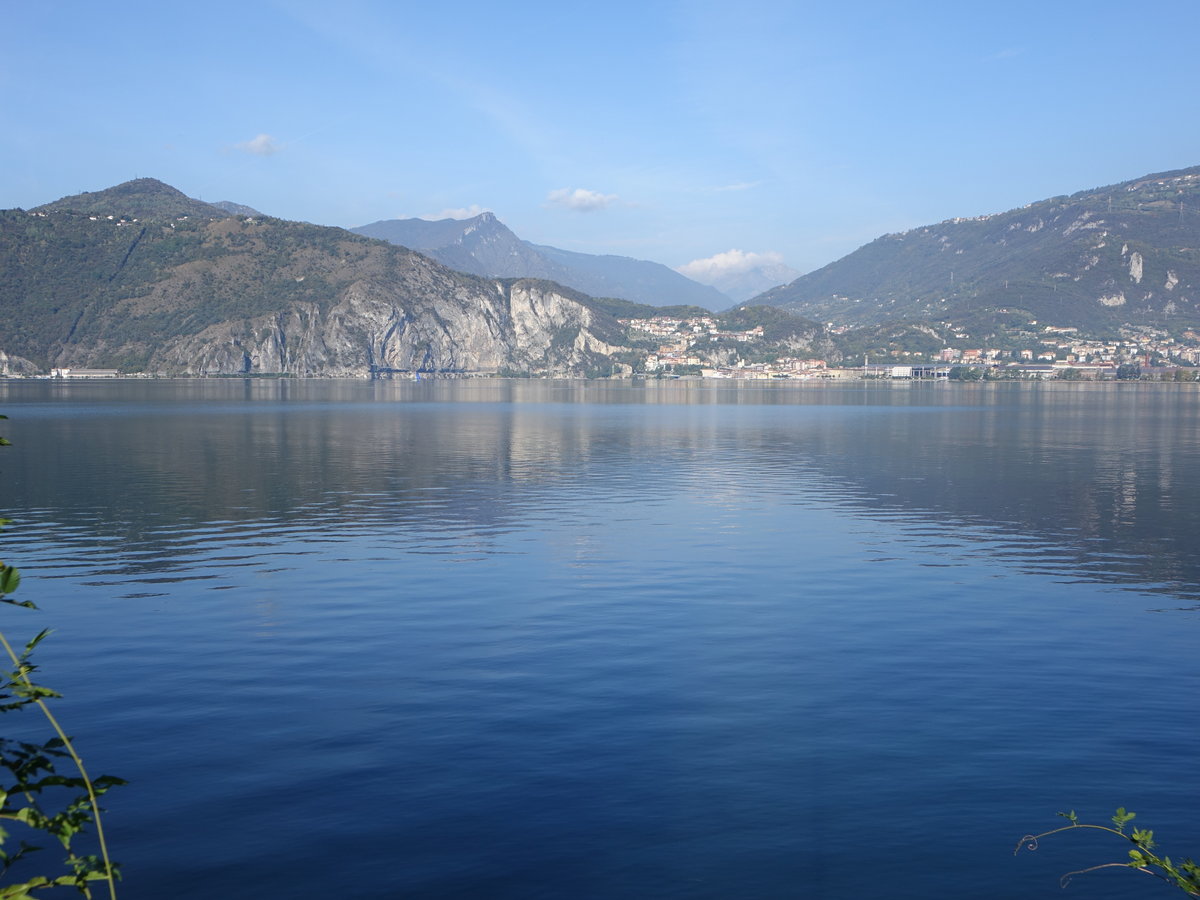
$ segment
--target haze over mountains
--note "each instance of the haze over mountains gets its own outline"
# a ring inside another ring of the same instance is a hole
[[[528,277],[551,280],[595,297],[610,297],[654,305],[697,305],[714,311],[732,306],[734,299],[711,286],[700,284],[662,264],[614,255],[594,255],[562,250],[521,240],[491,213],[486,212],[468,219],[446,219],[431,221],[418,218],[386,220],[350,229],[356,233],[383,240],[421,252],[456,270],[489,277]]]
[[[784,263],[781,255],[777,253],[750,253],[734,249],[707,258],[695,260],[677,268],[680,273],[703,284],[711,285],[737,302],[747,301],[775,286],[782,286],[802,274]]]

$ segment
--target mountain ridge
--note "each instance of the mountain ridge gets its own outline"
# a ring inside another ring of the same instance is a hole
[[[214,219],[223,218],[231,214],[220,207],[194,199],[168,184],[153,178],[137,178],[100,191],[76,194],[33,208],[30,212],[72,212],[80,214],[117,215],[133,218],[149,218],[191,216]]]
[[[137,179],[100,191],[74,195],[32,209],[0,212],[0,374],[32,374],[63,366],[163,374],[375,376],[418,371],[548,375],[600,375],[714,367],[736,374],[781,358],[798,374],[816,355],[833,363],[847,357],[945,359],[946,348],[988,347],[989,358],[1044,358],[1047,342],[1060,357],[1096,351],[1104,360],[1177,356],[1195,363],[1200,252],[1200,167],[1152,175],[987,216],[957,219],[882,237],[838,261],[765,294],[775,305],[740,304],[722,315],[684,304],[667,307],[587,294],[548,278],[481,276],[448,267],[425,253],[338,228],[245,214],[240,204],[204,204],[155,179]],[[608,258],[530,245],[488,213],[471,220],[418,221],[441,242],[449,235],[476,265],[484,249],[502,260],[528,251],[549,271],[605,264]],[[1165,323],[1186,352],[1176,353],[1169,341],[1128,350],[1063,347],[1052,335],[1080,330],[1147,334]],[[791,302],[798,286],[816,294],[816,301]]]
[[[776,306],[822,321],[851,325],[876,324],[894,319],[939,320],[1021,314],[1027,318],[1092,329],[1111,329],[1122,322],[1191,326],[1200,320],[1200,166],[1143,176],[1121,183],[1055,197],[996,214],[955,219],[882,236],[841,259],[754,298],[755,303]]]
[[[609,297],[656,306],[694,305],[713,310],[731,307],[733,300],[713,287],[701,284],[662,264],[623,256],[586,254],[537,244],[519,238],[490,211],[467,219],[399,219],[385,220],[349,229],[358,234],[378,238],[424,253],[450,267],[486,277],[529,277],[549,279],[592,296]]]
[[[28,372],[61,367],[106,367],[163,374],[213,374],[368,375],[396,371],[463,371],[580,374],[610,373],[624,332],[612,317],[572,290],[534,279],[485,279],[452,270],[421,254],[333,227],[262,217],[232,216],[153,179],[137,179],[105,190],[75,195],[29,210],[0,210],[0,309],[0,351],[6,372]]]

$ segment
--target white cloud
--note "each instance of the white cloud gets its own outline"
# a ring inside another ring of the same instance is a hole
[[[547,197],[547,204],[562,206],[566,208],[581,212],[589,212],[603,209],[616,202],[619,198],[614,194],[606,194],[581,188],[572,189],[564,188],[550,191]]]
[[[272,155],[280,150],[280,146],[276,142],[274,138],[267,134],[263,133],[250,140],[236,145],[236,149],[250,154],[264,156]]]
[[[732,184],[720,186],[712,189],[716,192],[720,192],[741,191],[751,189],[757,187],[763,183],[762,181],[757,181],[753,182],[740,182]]]
[[[469,206],[461,208],[448,208],[434,214],[421,216],[422,219],[433,221],[448,219],[467,219],[472,218],[490,210],[477,204],[473,204]]]
[[[763,253],[747,252],[737,249],[732,249],[707,258],[694,260],[678,267],[677,271],[689,278],[707,283],[725,276],[741,274],[765,266],[784,265],[781,253],[770,251]]]

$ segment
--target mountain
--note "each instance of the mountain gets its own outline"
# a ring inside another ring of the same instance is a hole
[[[1190,327],[1200,324],[1200,166],[1041,201],[1009,212],[966,219],[961,218],[878,238],[844,258],[757,297],[754,302],[780,307],[817,320],[853,325],[899,320],[986,321],[993,323],[1010,318],[1107,332],[1124,323]]]
[[[574,287],[566,280],[570,274],[566,269],[552,263],[519,238],[489,211],[464,220],[448,219],[432,221],[420,219],[387,220],[351,229],[355,233],[379,239],[423,253],[456,270],[486,277],[529,277],[552,280]]]
[[[458,270],[488,277],[529,277],[551,280],[593,296],[617,298],[655,306],[694,305],[712,310],[728,307],[731,299],[714,288],[700,284],[659,263],[618,256],[584,254],[531,243],[520,239],[489,211],[469,219],[428,221],[420,219],[386,220],[351,229],[356,233],[384,240],[416,250]]]
[[[34,213],[63,213],[87,216],[94,215],[103,216],[112,215],[129,219],[195,217],[201,219],[221,219],[229,214],[217,206],[193,199],[171,186],[152,178],[140,178],[97,192],[87,192],[66,197],[33,209]]]
[[[613,370],[612,355],[626,349],[624,328],[585,296],[552,283],[530,279],[485,279],[455,271],[417,253],[340,229],[263,217],[231,216],[154,179],[140,179],[99,192],[76,195],[30,210],[0,210],[0,364],[9,372],[45,371],[52,367],[107,367],[167,374],[230,374],[361,375],[399,370],[606,374]]]
[[[541,256],[567,270],[570,279],[566,283],[593,296],[625,299],[654,306],[677,305],[696,305],[712,310],[727,308],[731,299],[713,288],[699,284],[659,263],[614,255],[595,255],[563,250],[549,246],[529,244]]]
[[[713,287],[738,303],[749,300],[772,288],[792,281],[801,274],[784,263],[781,256],[776,253],[749,253],[734,249],[708,258],[695,260],[677,268],[680,273],[693,280]]]
[[[191,198],[175,188],[153,178],[139,178],[99,192],[87,192],[70,196],[36,208],[33,212],[72,212],[80,214],[106,214],[123,215],[129,218],[176,218],[184,216],[193,216],[204,219],[222,218],[235,215],[255,217],[264,215],[252,207],[230,201],[209,203]]]
[[[254,217],[262,216],[263,214],[254,208],[241,204],[230,201],[219,201],[212,204],[227,215],[236,215]]]

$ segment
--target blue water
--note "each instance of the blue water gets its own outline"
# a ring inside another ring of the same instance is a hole
[[[8,447],[0,457],[6,515],[5,560],[22,568],[21,596],[42,608],[5,612],[4,630],[17,639],[49,626],[57,633],[37,651],[44,681],[67,695],[57,705],[91,767],[131,781],[107,797],[109,838],[125,870],[122,898],[653,897],[1059,897],[1062,872],[1124,857],[1123,846],[1075,833],[1048,839],[1036,854],[1012,855],[1021,834],[1057,827],[1059,809],[1101,822],[1120,804],[1135,810],[1174,856],[1200,855],[1196,697],[1200,695],[1200,415],[1192,386],[824,386],[482,382],[212,382],[0,383]],[[1076,897],[1170,896],[1143,874],[1107,869],[1069,887]]]

